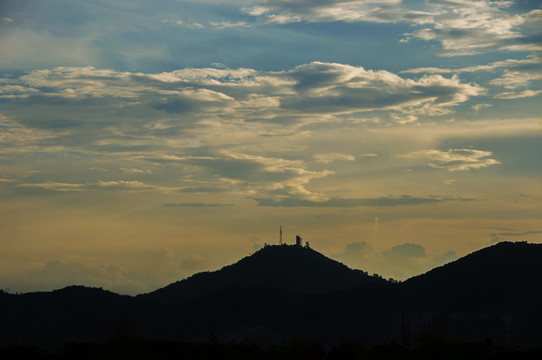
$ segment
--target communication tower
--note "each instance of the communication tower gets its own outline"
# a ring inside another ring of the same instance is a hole
[[[282,245],[283,244],[282,235],[282,226],[280,226],[280,234],[279,241],[279,245]]]

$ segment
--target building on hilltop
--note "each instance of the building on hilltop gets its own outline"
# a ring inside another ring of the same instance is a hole
[[[298,235],[296,235],[296,246],[300,246],[301,248],[302,244],[302,238]]]

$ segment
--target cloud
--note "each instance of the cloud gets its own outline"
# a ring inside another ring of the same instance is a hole
[[[425,248],[419,244],[405,243],[406,244],[395,245],[388,251],[381,252],[381,256],[387,261],[391,263],[395,263],[400,265],[405,263],[412,259],[419,258],[426,258]]]
[[[405,280],[410,277],[423,273],[433,268],[458,259],[454,251],[447,251],[441,254],[436,254],[431,256],[427,254],[425,249],[422,245],[413,243],[406,243],[395,245],[388,250],[380,251],[375,251],[370,244],[364,241],[349,242],[343,251],[332,256],[340,261],[353,268],[360,269],[372,273],[376,273],[388,278],[390,277],[399,280]]]
[[[483,65],[473,66],[455,69],[425,68],[419,68],[402,71],[402,73],[413,73],[417,74],[424,73],[428,73],[432,74],[439,73],[451,73],[456,74],[478,72],[501,72],[501,76],[488,81],[490,85],[501,87],[511,90],[528,87],[532,83],[542,79],[542,60],[539,55],[530,55],[526,58],[521,60],[511,59],[494,62],[487,65]],[[496,99],[514,99],[532,97],[540,95],[542,91],[528,89],[518,92],[501,92],[492,97]],[[476,112],[485,107],[492,106],[489,104],[479,104],[473,106],[473,110]]]
[[[147,250],[135,256],[133,266],[127,266],[89,263],[83,260],[74,261],[57,259],[49,261],[34,269],[21,271],[13,274],[6,278],[0,277],[0,283],[4,284],[17,292],[37,291],[48,291],[72,285],[80,285],[104,288],[118,293],[134,295],[152,291],[206,269],[207,263],[205,259],[194,255],[177,256],[174,251],[168,248],[157,248]]]
[[[500,228],[499,228],[494,227],[489,229],[502,230],[505,232],[495,232],[490,234],[492,244],[501,241],[501,237],[524,237],[526,238],[530,236],[528,235],[535,235],[542,234],[542,230],[536,230],[520,232],[513,232],[513,230],[512,229]]]
[[[127,181],[122,180],[118,181],[99,181],[96,183],[88,186],[94,186],[100,189],[113,190],[132,190],[136,191],[141,190],[147,190],[156,188],[155,186],[146,184],[139,181]]]
[[[233,204],[227,204],[207,203],[168,203],[163,205],[166,207],[230,207],[235,205]]]
[[[326,177],[334,172],[328,170],[318,171],[308,170],[304,160],[294,160],[228,151],[223,151],[219,156],[213,159],[206,159],[192,163],[208,168],[214,175],[224,179],[235,180],[229,185],[234,187],[241,193],[251,196],[258,195],[278,197],[292,197],[314,201],[327,200],[324,195],[309,190],[306,186],[313,179]]]
[[[227,190],[226,188],[216,187],[207,187],[201,186],[203,187],[199,187],[193,186],[195,187],[187,187],[183,188],[178,192],[185,193],[213,193],[226,192]]]
[[[488,108],[492,106],[491,104],[487,104],[483,103],[485,104],[477,104],[472,106],[472,108],[475,112],[479,112],[481,110],[485,108]]]
[[[2,23],[8,25],[12,23],[13,21],[13,19],[8,17],[4,17],[3,19],[2,17]]]
[[[530,36],[522,33],[522,27],[528,27],[540,21],[540,9],[535,9],[527,13],[515,14],[507,10],[512,2],[504,1],[474,0],[427,0],[424,7],[411,7],[399,0],[371,0],[367,1],[353,0],[336,1],[332,0],[313,1],[303,0],[263,0],[256,5],[242,9],[250,15],[265,19],[265,23],[276,23],[281,24],[299,22],[329,22],[340,21],[348,23],[358,22],[389,23],[406,22],[417,28],[414,32],[405,34],[404,42],[416,39],[427,41],[438,41],[443,48],[437,53],[443,56],[472,55],[481,53],[508,49],[512,50],[535,51],[541,48],[537,36]]]
[[[82,184],[72,183],[50,182],[40,183],[25,183],[15,185],[18,187],[35,188],[53,191],[70,192],[97,190],[120,191],[144,191],[148,190],[167,191],[174,191],[179,189],[173,188],[168,188],[151,185],[138,181],[127,181],[123,180],[113,181],[103,181],[99,181],[94,183],[86,183]]]
[[[8,279],[3,279],[6,284],[9,284],[12,289],[23,292],[40,290],[41,291],[49,291],[72,285],[83,285],[93,287],[101,287],[118,293],[135,295],[142,292],[148,292],[165,285],[158,277],[149,273],[138,271],[129,271],[118,266],[102,265],[96,265],[77,262],[68,262],[60,260],[48,261],[41,269],[25,271],[13,275]]]
[[[203,270],[206,266],[206,262],[205,259],[199,257],[193,256],[188,256],[184,258],[183,258],[179,267],[181,270],[190,272],[194,272]]]
[[[225,21],[223,22],[210,22],[210,23],[215,29],[219,30],[228,28],[239,27],[243,27],[247,28],[253,26],[243,21],[239,22],[235,22],[235,23]]]
[[[326,22],[341,21],[350,23],[357,22],[396,23],[396,22],[407,21],[415,23],[423,23],[431,21],[432,14],[425,11],[411,9],[401,6],[401,0],[370,0],[366,1],[354,0],[344,0],[340,1],[330,0],[319,1],[299,0],[265,0],[259,2],[257,5],[242,9],[247,13],[253,16],[264,17],[267,23],[277,23],[282,24],[296,22]]]
[[[66,134],[66,132],[62,130],[53,131],[40,129],[34,129],[24,126],[2,114],[0,114],[0,145],[0,154],[11,154],[31,152],[39,149],[44,152],[53,151],[57,151],[64,147],[60,144],[55,144],[54,139]]]
[[[282,199],[278,201],[267,198],[253,198],[257,202],[259,206],[284,207],[336,207],[340,208],[363,207],[383,207],[428,204],[436,204],[448,201],[472,201],[475,199],[465,198],[458,198],[420,197],[414,197],[406,195],[400,195],[398,196],[393,196],[373,198],[334,199],[331,199],[323,201],[314,201],[289,198]]]
[[[338,153],[324,153],[322,154],[317,154],[312,157],[316,159],[316,161],[324,164],[331,163],[338,160],[345,161],[355,161],[355,157],[353,155]]]
[[[430,25],[406,35],[405,41],[412,39],[419,39],[425,41],[438,41],[443,49],[437,53],[442,56],[448,56],[473,55],[491,51],[513,50],[534,51],[539,50],[540,46],[537,40],[521,33],[520,27],[531,20],[535,14],[528,13],[520,14],[514,14],[507,12],[512,2],[502,1],[476,0],[428,0],[427,4],[432,8],[433,17]]]
[[[499,99],[514,99],[532,97],[537,96],[542,94],[542,90],[535,91],[531,90],[525,90],[519,93],[515,92],[506,92],[500,93],[494,96],[494,98]]]
[[[121,167],[120,170],[127,173],[134,174],[152,174],[152,171],[147,169],[128,168],[125,168]]]
[[[87,190],[86,188],[87,184],[73,184],[69,183],[49,182],[44,183],[22,184],[16,185],[19,187],[37,188],[41,189],[55,191],[70,192],[79,191],[83,191]]]
[[[307,149],[309,138],[329,125],[344,124],[344,119],[363,118],[355,126],[381,126],[363,123],[364,119],[376,119],[364,113],[388,119],[383,112],[400,122],[424,116],[440,116],[454,112],[456,107],[474,97],[485,94],[485,89],[473,83],[464,83],[458,76],[426,75],[409,79],[385,70],[369,70],[362,67],[336,63],[312,62],[281,71],[265,71],[254,69],[190,68],[158,73],[120,71],[90,67],[60,67],[31,71],[0,84],[35,89],[29,96],[11,98],[2,106],[7,115],[0,122],[8,131],[0,132],[0,146],[1,153],[36,152],[70,156],[73,166],[81,163],[85,170],[98,167],[118,170],[120,178],[106,178],[87,175],[66,180],[59,176],[41,177],[23,186],[60,191],[176,191],[198,193],[218,192],[211,188],[223,189],[233,195],[246,198],[271,199],[278,202],[287,198],[322,204],[329,200],[328,206],[358,206],[336,200],[338,194],[329,194],[329,188],[321,185],[332,182],[335,172],[325,164],[378,156],[374,147],[360,148],[354,153],[337,153]],[[221,185],[191,187],[159,184],[173,184],[178,179],[213,180]],[[221,203],[192,198],[188,201],[169,201],[173,203]],[[122,179],[122,173],[130,174],[130,179]],[[353,164],[341,163],[342,168]]]
[[[542,60],[539,55],[529,55],[524,59],[510,59],[493,62],[486,65],[480,65],[464,67],[460,67],[455,69],[449,68],[438,68],[434,67],[409,69],[401,71],[401,73],[411,73],[415,74],[424,73],[436,74],[457,73],[470,73],[483,71],[487,71],[489,72],[504,69],[505,71],[522,73],[526,75],[529,74],[533,76],[539,76],[542,71]]]
[[[356,111],[367,111],[380,109],[397,111],[408,114],[442,115],[451,113],[450,108],[468,100],[470,97],[484,94],[485,90],[477,85],[473,84],[462,84],[458,77],[446,78],[439,75],[425,76],[417,80],[405,79],[387,71],[378,71],[366,70],[361,67],[332,63],[313,62],[309,64],[301,65],[292,70],[281,74],[294,81],[293,88],[296,92],[281,101],[281,107],[285,108],[298,109],[311,113],[350,113]]]
[[[463,84],[457,77],[447,78],[440,75],[425,76],[417,80],[403,78],[390,72],[382,70],[375,71],[353,66],[335,63],[312,62],[287,71],[267,72],[248,69],[186,69],[157,74],[130,73],[91,67],[59,67],[49,70],[35,70],[21,77],[14,83],[4,86],[5,96],[16,97],[29,104],[47,101],[51,104],[56,97],[64,99],[61,105],[80,105],[83,100],[95,107],[118,106],[111,102],[121,102],[126,109],[154,109],[173,114],[192,114],[197,120],[199,116],[241,114],[248,119],[262,116],[263,112],[275,111],[292,115],[307,114],[343,114],[361,111],[386,110],[417,114],[438,115],[450,113],[452,108],[472,97],[484,94],[485,90],[475,84]]]
[[[327,177],[335,172],[329,170],[315,171],[307,169],[307,164],[302,160],[295,160],[229,151],[220,151],[214,156],[204,156],[200,157],[180,156],[142,157],[146,160],[161,163],[180,164],[193,167],[208,179],[218,179],[229,191],[241,195],[256,196],[285,197],[292,196],[297,198],[318,201],[327,199],[324,195],[308,190],[307,186],[313,179]],[[182,192],[218,192],[223,191],[223,186],[213,186],[212,189],[196,187],[184,187],[179,190]]]
[[[500,162],[494,159],[488,158],[493,153],[486,151],[467,149],[451,149],[447,151],[433,150],[422,150],[403,155],[399,157],[424,160],[429,160],[428,165],[435,168],[445,168],[449,171],[467,171],[473,169],[478,169],[494,165],[500,164]]]
[[[180,20],[176,20],[174,23],[175,25],[183,27],[190,29],[203,29],[206,27],[202,24],[197,22],[187,22]],[[163,22],[167,23],[169,21],[167,20],[163,21]]]
[[[482,65],[472,66],[454,69],[446,68],[420,68],[405,70],[400,73],[409,73],[418,74],[422,73],[435,74],[455,74],[481,72],[501,72],[501,76],[491,80],[488,83],[495,86],[503,87],[507,89],[514,89],[526,87],[535,81],[542,79],[542,58],[538,55],[530,55],[523,59],[519,60],[515,59],[510,59],[494,62],[487,65]],[[537,91],[527,90],[521,93],[505,93],[494,96],[494,98],[516,98],[534,96],[538,94]],[[474,105],[481,106],[485,104]]]

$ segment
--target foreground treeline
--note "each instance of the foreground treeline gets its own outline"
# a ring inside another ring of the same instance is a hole
[[[410,349],[395,342],[373,346],[365,346],[362,342],[346,341],[337,346],[327,348],[323,342],[294,340],[285,342],[279,346],[262,346],[251,341],[224,343],[219,342],[212,336],[205,342],[185,342],[163,341],[132,337],[128,338],[118,338],[102,343],[68,343],[60,350],[47,350],[32,346],[15,346],[0,347],[0,359],[167,359],[185,359],[206,360],[210,359],[231,360],[253,359],[266,360],[278,359],[283,360],[298,360],[302,359],[319,360],[374,359],[463,359],[488,359],[542,359],[542,347],[534,348],[515,348],[499,347],[490,341],[471,343],[460,343],[438,340],[429,340],[421,341],[418,347]]]

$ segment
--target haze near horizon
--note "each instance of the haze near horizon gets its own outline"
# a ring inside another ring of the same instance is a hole
[[[292,244],[298,233],[318,251],[353,268],[402,280],[499,241],[542,242],[541,200],[542,148],[542,82],[541,49],[542,9],[537,1],[440,0],[390,1],[231,0],[226,3],[214,0],[105,1],[59,0],[5,0],[0,6],[0,179],[0,287],[20,292],[54,289],[73,284],[102,287],[120,293],[134,294],[151,291],[200,271],[217,269],[279,240],[279,227],[283,225],[285,242]]]

